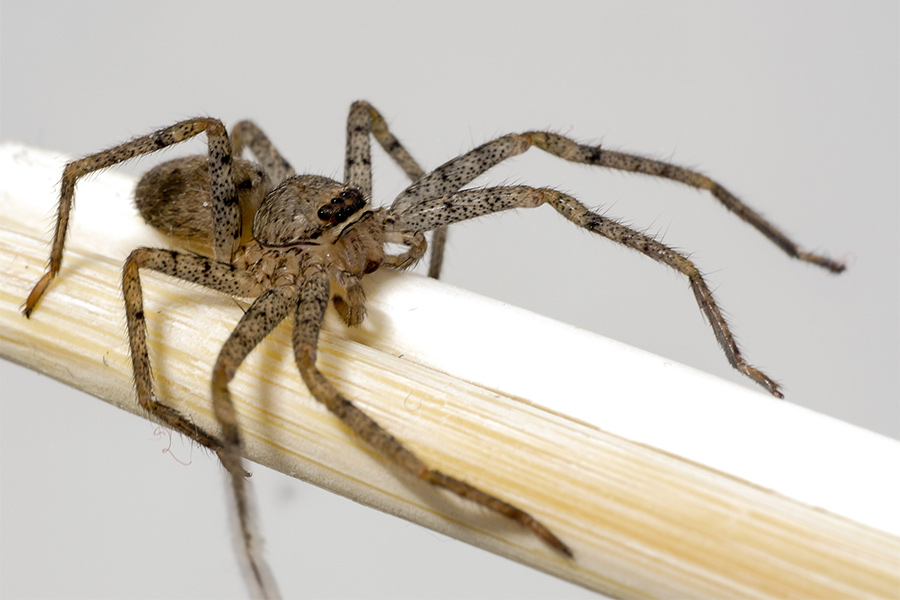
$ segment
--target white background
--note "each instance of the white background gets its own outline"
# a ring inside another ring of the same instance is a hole
[[[213,115],[230,124],[249,116],[265,129],[297,170],[341,176],[346,110],[354,99],[365,98],[381,110],[396,134],[423,165],[430,168],[498,134],[540,127],[697,168],[717,179],[809,248],[847,259],[851,268],[839,277],[793,261],[703,194],[674,184],[569,165],[535,151],[498,168],[479,182],[515,182],[558,187],[690,253],[708,276],[750,359],[785,384],[787,400],[896,438],[900,436],[900,146],[900,68],[897,3],[524,3],[332,3],[328,8],[291,3],[142,3],[88,2],[47,4],[6,1],[0,7],[0,136],[76,156],[192,115]],[[241,597],[245,593],[232,556],[219,469],[212,458],[175,439],[175,450],[194,461],[184,468],[160,452],[167,444],[153,436],[154,426],[4,361],[0,402],[2,469],[0,592],[4,597]],[[638,255],[574,229],[548,209],[487,218],[452,230],[444,280],[577,325],[736,381],[682,278]],[[254,477],[272,565],[286,596],[316,597],[576,597],[584,591],[257,467]],[[375,202],[386,203],[405,186],[401,172],[376,153]]]

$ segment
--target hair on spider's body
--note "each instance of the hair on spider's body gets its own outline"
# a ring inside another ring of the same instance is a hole
[[[200,247],[209,247],[212,243],[213,220],[209,206],[210,194],[210,179],[206,156],[199,155],[173,159],[156,166],[141,177],[135,189],[135,205],[145,222],[169,236],[190,241]],[[242,230],[249,233],[254,215],[271,184],[265,171],[254,162],[240,158],[235,158],[232,166],[239,203],[241,207]]]
[[[549,205],[572,223],[649,256],[687,276],[699,306],[731,365],[780,398],[779,384],[744,360],[726,321],[704,279],[689,258],[647,235],[592,211],[572,196],[550,188],[510,185],[466,189],[473,179],[506,159],[536,147],[568,161],[667,178],[707,191],[790,255],[840,273],[844,265],[822,256],[804,252],[780,231],[714,181],[698,173],[665,162],[580,144],[560,134],[538,131],[500,136],[426,173],[391,133],[380,114],[368,102],[353,103],[347,123],[344,182],[317,175],[298,175],[255,124],[243,120],[229,134],[221,122],[212,118],[189,119],[69,163],[65,167],[48,269],[27,298],[23,312],[29,317],[60,268],[76,181],[87,174],[207,133],[208,155],[174,159],[152,168],[139,182],[134,196],[139,212],[149,224],[195,251],[143,248],[132,250],[123,267],[122,283],[136,392],[139,404],[157,420],[216,452],[230,477],[249,579],[257,594],[274,595],[276,591],[256,543],[256,535],[249,518],[248,497],[241,460],[241,436],[228,385],[246,356],[283,320],[293,318],[292,344],[299,373],[312,395],[378,451],[411,474],[517,521],[562,555],[572,556],[571,550],[544,525],[527,512],[465,482],[432,469],[337,390],[316,367],[318,337],[329,302],[348,325],[359,325],[365,318],[364,276],[384,266],[403,270],[425,255],[425,233],[433,230],[430,275],[439,275],[446,227],[457,222],[505,210]],[[212,373],[212,403],[220,432],[207,432],[156,397],[149,358],[140,269],[150,269],[234,296],[254,299],[220,351]],[[413,181],[388,207],[372,208],[371,135]],[[254,154],[254,162],[243,158],[244,148]]]

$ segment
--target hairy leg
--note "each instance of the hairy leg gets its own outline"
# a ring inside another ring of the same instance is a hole
[[[220,120],[209,118],[196,118],[183,121],[108,149],[68,163],[63,173],[52,246],[47,271],[37,283],[27,298],[23,312],[29,317],[51,281],[60,269],[68,224],[73,202],[76,182],[83,176],[190,139],[203,132],[208,133],[208,157],[214,229],[213,236],[215,256],[221,260],[230,260],[237,248],[241,235],[241,218],[238,199],[232,172],[232,150],[226,131]]]
[[[572,555],[568,547],[530,514],[475,487],[430,468],[376,422],[341,395],[316,367],[318,337],[329,296],[329,280],[326,271],[314,269],[307,272],[301,288],[301,297],[297,309],[292,340],[297,364],[304,381],[315,398],[321,402],[359,436],[403,469],[422,479],[490,509],[527,527],[543,541],[558,551],[568,556]]]
[[[687,277],[699,306],[711,325],[718,342],[732,366],[755,381],[777,397],[783,397],[776,382],[745,361],[722,313],[698,269],[687,257],[650,237],[591,211],[573,197],[552,189],[521,186],[509,186],[472,190],[464,190],[451,195],[426,201],[396,216],[394,227],[401,231],[426,231],[433,227],[444,226],[460,221],[514,208],[533,208],[547,203],[573,223],[613,241],[638,251],[647,256],[678,271]]]
[[[147,328],[143,308],[143,296],[139,270],[144,268],[153,270],[233,296],[248,297],[259,292],[257,281],[251,274],[231,264],[194,254],[162,249],[141,248],[130,253],[123,270],[123,288],[133,369],[139,404],[164,424],[215,451],[229,474],[240,530],[243,552],[242,557],[257,596],[274,597],[278,595],[273,579],[262,556],[250,509],[250,496],[244,480],[247,475],[240,460],[240,437],[236,414],[228,390],[228,383],[245,357],[288,313],[296,300],[296,288],[281,287],[266,291],[254,301],[222,348],[213,371],[212,394],[214,412],[221,429],[218,437],[203,430],[177,411],[159,402],[153,390],[153,379],[147,344]]]
[[[204,446],[219,452],[224,448],[222,442],[211,434],[202,430],[177,411],[160,403],[153,389],[153,378],[147,343],[147,327],[143,307],[143,293],[139,271],[143,268],[150,269],[231,295],[248,296],[254,292],[256,282],[249,274],[227,263],[192,254],[163,249],[140,248],[133,251],[125,261],[122,281],[131,356],[138,402],[141,406],[167,426],[185,435]]]
[[[238,123],[233,127],[231,139],[232,143],[232,150],[235,157],[240,157],[244,148],[249,149],[257,161],[263,167],[274,187],[289,177],[295,175],[294,169],[274,146],[262,130],[253,121],[245,120]]]
[[[725,188],[713,180],[697,172],[668,163],[636,155],[602,149],[598,146],[594,147],[579,144],[568,138],[552,133],[535,131],[524,134],[535,146],[547,152],[569,161],[649,175],[668,179],[710,192],[714,197],[730,211],[759,231],[791,257],[820,266],[836,273],[843,271],[846,267],[841,263],[820,255],[803,251],[774,225],[757,212],[741,201]]]
[[[213,409],[221,429],[223,445],[218,454],[229,475],[240,530],[243,552],[250,581],[261,595],[271,598],[278,595],[273,578],[262,554],[259,537],[251,510],[250,492],[245,481],[246,473],[242,467],[240,429],[228,386],[240,365],[253,349],[286,317],[297,301],[297,289],[292,286],[280,286],[268,290],[258,297],[247,310],[223,346],[213,370],[212,387]]]
[[[391,208],[396,212],[403,212],[430,198],[436,198],[456,192],[480,175],[504,160],[522,153],[534,146],[568,161],[665,178],[697,188],[710,191],[724,206],[755,228],[792,257],[820,266],[834,272],[841,272],[846,267],[841,263],[820,255],[804,251],[771,223],[738,199],[720,184],[699,173],[668,163],[625,153],[604,150],[597,146],[582,145],[564,136],[546,132],[533,131],[520,134],[510,134],[488,142],[459,157],[453,159],[416,181],[397,197]]]
[[[371,151],[369,139],[370,133],[387,153],[414,183],[426,173],[394,135],[390,131],[384,118],[375,108],[365,101],[357,101],[351,106],[347,128],[347,143],[345,161],[345,181],[356,185],[362,189],[367,198],[371,198],[372,187],[371,180]],[[439,227],[433,231],[431,241],[431,254],[428,275],[433,278],[439,278],[442,265],[447,232],[446,227]]]

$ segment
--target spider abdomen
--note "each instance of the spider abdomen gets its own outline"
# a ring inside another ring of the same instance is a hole
[[[146,222],[166,235],[212,249],[213,229],[208,161],[206,156],[198,155],[179,158],[160,164],[149,171],[140,179],[135,190],[135,205]],[[244,232],[250,233],[252,219],[269,187],[268,179],[262,169],[253,162],[236,158],[233,163],[234,178],[241,210]]]

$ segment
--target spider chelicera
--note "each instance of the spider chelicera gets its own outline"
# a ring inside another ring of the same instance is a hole
[[[201,253],[151,248],[136,248],[125,261],[122,280],[137,401],[157,420],[217,453],[231,479],[245,556],[255,588],[269,594],[273,589],[254,540],[241,457],[241,436],[228,385],[246,356],[284,319],[293,318],[292,344],[300,374],[314,397],[382,454],[418,477],[493,510],[525,526],[561,555],[572,556],[570,549],[533,516],[487,492],[431,468],[338,391],[316,368],[317,340],[329,300],[347,325],[359,325],[365,317],[365,295],[360,280],[383,265],[404,270],[426,254],[425,232],[434,231],[429,275],[438,277],[447,225],[504,210],[549,205],[572,223],[638,251],[684,274],[729,363],[777,397],[782,396],[777,383],[744,360],[725,320],[700,272],[688,258],[647,235],[591,211],[570,195],[551,189],[517,185],[464,189],[468,183],[502,161],[536,147],[568,161],[662,177],[705,190],[791,256],[839,273],[845,266],[826,257],[805,252],[770,223],[714,181],[694,171],[652,159],[581,144],[556,133],[534,131],[497,137],[426,174],[388,129],[382,116],[367,102],[352,104],[347,125],[344,182],[316,175],[298,175],[257,126],[247,120],[237,124],[229,135],[221,121],[211,118],[189,119],[66,164],[48,269],[27,298],[24,313],[29,317],[59,270],[77,180],[87,174],[207,133],[208,155],[180,158],[161,164],[144,175],[135,191],[137,207],[148,224],[197,248]],[[220,432],[205,431],[155,396],[149,359],[139,269],[150,269],[237,297],[254,299],[218,355],[212,374],[212,401]],[[370,134],[413,181],[388,207],[371,208],[372,186]],[[246,147],[257,162],[241,158]]]

